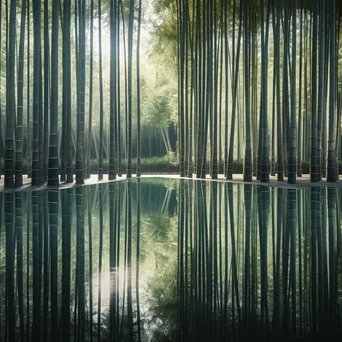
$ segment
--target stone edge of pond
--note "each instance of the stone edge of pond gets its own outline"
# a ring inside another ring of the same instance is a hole
[[[310,182],[310,175],[304,175],[297,179],[297,184],[288,184],[286,178],[282,181],[278,181],[275,176],[270,176],[270,182],[263,183],[254,177],[252,182],[243,182],[243,174],[236,174],[233,176],[233,180],[226,180],[224,175],[220,174],[217,179],[212,179],[208,174],[205,179],[201,179],[194,177],[181,177],[177,174],[172,174],[154,173],[152,174],[145,174],[140,177],[141,179],[156,178],[162,178],[179,180],[179,179],[203,181],[222,182],[222,183],[226,182],[236,184],[246,184],[264,186],[273,188],[274,187],[288,189],[298,189],[315,187],[338,188],[342,187],[342,181],[338,180],[336,183],[330,183],[324,180],[317,182]],[[85,180],[84,184],[68,183],[63,182],[58,186],[49,186],[46,184],[39,186],[31,186],[30,182],[31,180],[26,176],[23,177],[23,185],[19,187],[8,188],[4,188],[4,178],[0,178],[0,192],[32,191],[51,190],[56,189],[61,190],[75,187],[109,183],[128,180],[125,174],[113,180],[108,180],[108,176],[105,174],[103,180],[98,180],[96,174],[92,174],[90,178]],[[131,179],[137,179],[135,174]]]

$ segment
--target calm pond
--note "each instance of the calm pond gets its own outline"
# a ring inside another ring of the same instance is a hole
[[[295,190],[218,182],[143,179],[59,190],[0,193],[0,341],[240,341],[259,340],[278,341],[311,340],[340,341],[342,325],[342,230],[341,225],[342,189],[330,188],[311,188]]]

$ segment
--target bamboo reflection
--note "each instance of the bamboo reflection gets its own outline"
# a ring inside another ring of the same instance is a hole
[[[41,218],[42,210],[40,204],[40,193],[36,192],[32,192],[32,220],[33,224],[32,229],[32,259],[33,265],[32,269],[33,283],[33,288],[32,292],[33,296],[32,321],[32,340],[40,340],[41,318],[41,251],[42,245],[41,232],[42,228],[41,223]]]
[[[341,331],[341,323],[339,315],[341,300],[336,292],[338,273],[335,264],[339,262],[335,252],[341,247],[333,240],[340,236],[341,229],[337,224],[337,204],[336,199],[337,189],[286,190],[244,185],[244,224],[241,224],[238,199],[242,189],[240,185],[234,186],[230,184],[220,185],[226,189],[223,204],[218,206],[216,184],[204,185],[197,183],[195,215],[196,221],[193,231],[198,231],[199,239],[195,234],[192,243],[185,244],[185,237],[193,228],[185,223],[192,221],[192,217],[184,219],[188,212],[187,206],[191,197],[186,198],[186,185],[180,185],[179,202],[179,239],[178,292],[179,312],[177,332],[178,340],[217,340],[257,338],[264,340],[284,337],[289,339],[296,338],[329,336],[333,341]],[[186,273],[197,280],[195,289],[185,286]],[[186,302],[187,291],[197,306]],[[185,318],[184,310],[191,310]],[[186,255],[196,256],[187,260]]]
[[[85,341],[85,250],[84,227],[84,188],[79,186],[76,190],[76,222],[77,227],[76,238],[77,242],[76,247],[77,254],[76,259],[76,282],[77,304],[78,311],[77,312],[77,341]],[[98,273],[101,274],[101,268]],[[101,233],[101,226],[100,228],[100,235]],[[100,255],[100,261],[101,259],[101,253]],[[101,249],[101,242],[100,247]],[[76,316],[76,309],[75,314]]]
[[[72,215],[71,217],[72,209],[73,197],[72,190],[68,189],[61,192],[62,209],[62,298],[61,321],[62,339],[65,341],[70,340],[70,324],[71,314],[70,316],[71,297],[70,293],[71,287],[71,238]]]
[[[50,263],[51,285],[51,340],[59,340],[58,313],[58,220],[59,198],[59,192],[56,190],[52,190],[48,192],[49,215],[50,237]]]
[[[87,214],[88,224],[88,258],[89,262],[88,271],[88,281],[89,285],[88,289],[89,293],[89,304],[88,302],[89,310],[89,341],[93,342],[93,286],[92,281],[93,273],[93,269],[92,265],[93,261],[92,252],[93,254],[92,241],[93,237],[92,236],[92,220],[91,211],[90,209],[92,205],[92,203],[90,195],[90,191],[87,191],[87,203],[88,211],[87,209],[88,215]]]
[[[8,330],[8,339],[14,341],[15,339],[15,299],[14,292],[15,286],[14,263],[15,259],[14,254],[15,247],[14,234],[14,195],[11,193],[5,193],[5,218],[6,240],[6,309],[7,307],[6,313],[7,325],[6,336]]]
[[[42,258],[43,262],[43,271],[42,269],[43,275],[42,288],[43,296],[43,314],[42,318],[43,322],[43,333],[42,337],[45,341],[48,337],[48,324],[49,315],[48,317],[49,299],[49,289],[50,285],[49,272],[49,229],[47,220],[48,212],[47,205],[48,207],[47,200],[47,193],[45,192],[41,201],[41,197],[43,196],[39,196],[39,201],[42,206],[43,214],[40,224],[42,224],[42,236],[43,242],[41,243],[43,256]]]
[[[337,188],[285,189],[200,181],[187,181],[175,182],[138,180],[62,190],[36,191],[29,193],[0,193],[0,341],[54,340],[59,341],[156,341],[175,340],[180,341],[273,340],[324,338],[330,341],[339,340],[341,329],[341,227],[340,223],[341,191]]]
[[[20,337],[21,340],[24,340],[24,307],[23,284],[23,242],[22,221],[23,199],[23,193],[17,192],[15,195],[15,230],[17,245],[17,282],[18,302]]]
[[[3,320],[3,308],[2,301],[3,303],[4,293],[5,288],[3,285],[0,289],[0,339],[4,338],[3,337],[3,330],[4,332],[3,325],[4,327]],[[2,251],[3,249],[2,244],[3,246],[2,239],[2,227],[3,207],[3,193],[0,193],[0,252],[1,250],[0,257],[1,262],[2,260]],[[1,275],[3,275],[3,272],[1,272]]]

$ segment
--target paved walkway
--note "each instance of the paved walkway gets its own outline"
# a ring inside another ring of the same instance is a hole
[[[314,187],[335,187],[342,188],[342,180],[340,180],[335,183],[330,183],[325,180],[318,182],[310,182],[310,175],[305,175],[297,178],[297,184],[288,184],[286,178],[284,182],[277,181],[277,176],[270,176],[270,181],[267,183],[262,183],[254,177],[252,182],[243,182],[243,174],[234,174],[233,180],[227,181],[224,177],[224,175],[219,175],[217,180],[212,180],[208,175],[205,180],[211,181],[215,181],[237,183],[258,185],[262,185],[272,187],[288,188],[289,189]],[[4,189],[4,176],[0,180],[0,192],[4,191],[39,190],[49,189],[57,187],[50,187],[46,185],[38,186],[31,186],[31,180],[25,175],[23,178],[23,186],[21,187],[9,189]],[[85,180],[85,185],[99,184],[103,183],[121,181],[127,179],[125,175],[114,180],[109,181],[107,175],[105,175],[102,181],[98,181],[97,175],[92,174],[90,178]],[[145,174],[140,177],[143,178],[157,178],[178,179],[182,179],[178,174]],[[75,183],[61,183],[59,187],[61,189],[77,186]],[[196,179],[194,174],[192,180]],[[191,178],[182,178],[186,180]],[[132,178],[136,178],[134,174]]]

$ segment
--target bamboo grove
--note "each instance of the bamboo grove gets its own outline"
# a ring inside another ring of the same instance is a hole
[[[4,218],[4,229],[0,230],[0,260],[5,267],[0,268],[0,336],[1,340],[50,340],[105,341],[192,340],[240,341],[255,338],[259,340],[308,340],[323,335],[330,341],[339,340],[335,334],[341,329],[342,294],[339,290],[342,284],[341,271],[341,189],[333,188],[287,189],[237,184],[182,180],[177,183],[173,181],[139,180],[57,190],[0,193],[0,217]]]
[[[302,162],[310,162],[310,181],[317,182],[326,177],[327,181],[335,182],[339,175],[341,108],[341,2],[334,0],[282,0],[278,1],[266,0],[217,1],[213,0],[177,0],[178,27],[179,113],[179,156],[182,176],[190,176],[194,171],[197,177],[204,178],[208,171],[214,179],[222,172],[228,180],[233,178],[233,164],[235,160],[243,160],[244,181],[251,181],[253,176],[264,182],[268,182],[271,174],[281,181],[286,177],[289,183],[296,183],[296,178],[302,176]]]
[[[96,147],[99,180],[103,178],[103,164],[104,154],[109,161],[108,174],[110,180],[122,174],[121,151],[125,147],[127,162],[127,177],[132,177],[132,136],[133,114],[138,126],[140,125],[140,101],[133,102],[133,91],[140,88],[139,69],[139,50],[141,11],[141,0],[120,1],[66,0],[47,0],[43,2],[39,0],[7,1],[0,0],[0,7],[0,95],[1,110],[5,108],[5,116],[0,111],[0,177],[2,172],[1,161],[4,157],[5,187],[19,186],[23,184],[23,173],[26,172],[31,179],[32,185],[41,185],[47,181],[49,185],[58,185],[60,181],[73,182],[76,174],[76,183],[81,184],[90,176],[90,149],[95,143]],[[104,122],[102,54],[104,44],[110,46],[110,112],[108,145],[104,140]],[[92,128],[94,116],[94,87],[99,88],[99,109],[96,113],[100,122],[99,134],[95,137]],[[110,39],[104,43],[102,36],[104,11],[106,15],[106,24],[109,23]],[[94,57],[98,57],[98,79],[94,77]],[[140,156],[138,151],[135,173],[140,174]],[[121,103],[120,92],[125,92],[125,102]],[[136,150],[140,150],[139,136]],[[120,46],[124,46],[124,51],[120,51]],[[124,63],[124,73],[120,67]]]
[[[266,183],[271,175],[294,184],[309,165],[310,180],[316,182],[324,178],[334,183],[338,178],[342,151],[340,142],[342,77],[341,60],[341,2],[334,0],[242,0],[238,1],[210,0],[163,0],[163,5],[175,20],[171,25],[176,30],[169,43],[174,44],[178,53],[175,67],[178,71],[178,105],[177,142],[171,151],[171,144],[161,131],[168,146],[167,150],[178,156],[181,176],[204,178],[209,173],[213,179],[222,174],[232,180],[235,161],[243,163],[244,181],[251,181],[253,176]],[[146,115],[144,85],[141,79],[140,51],[141,29],[145,6],[154,5],[159,1],[124,0],[47,0],[43,2],[36,0],[0,0],[0,133],[0,174],[5,173],[5,187],[22,185],[23,173],[27,174],[33,185],[40,185],[47,181],[49,185],[57,185],[61,181],[83,183],[96,168],[99,180],[107,171],[109,180],[126,173],[128,178],[141,175],[141,117]],[[108,47],[109,58],[109,80],[107,85],[103,52]],[[99,122],[99,128],[94,129],[94,121]],[[109,36],[104,35],[108,27]]]

